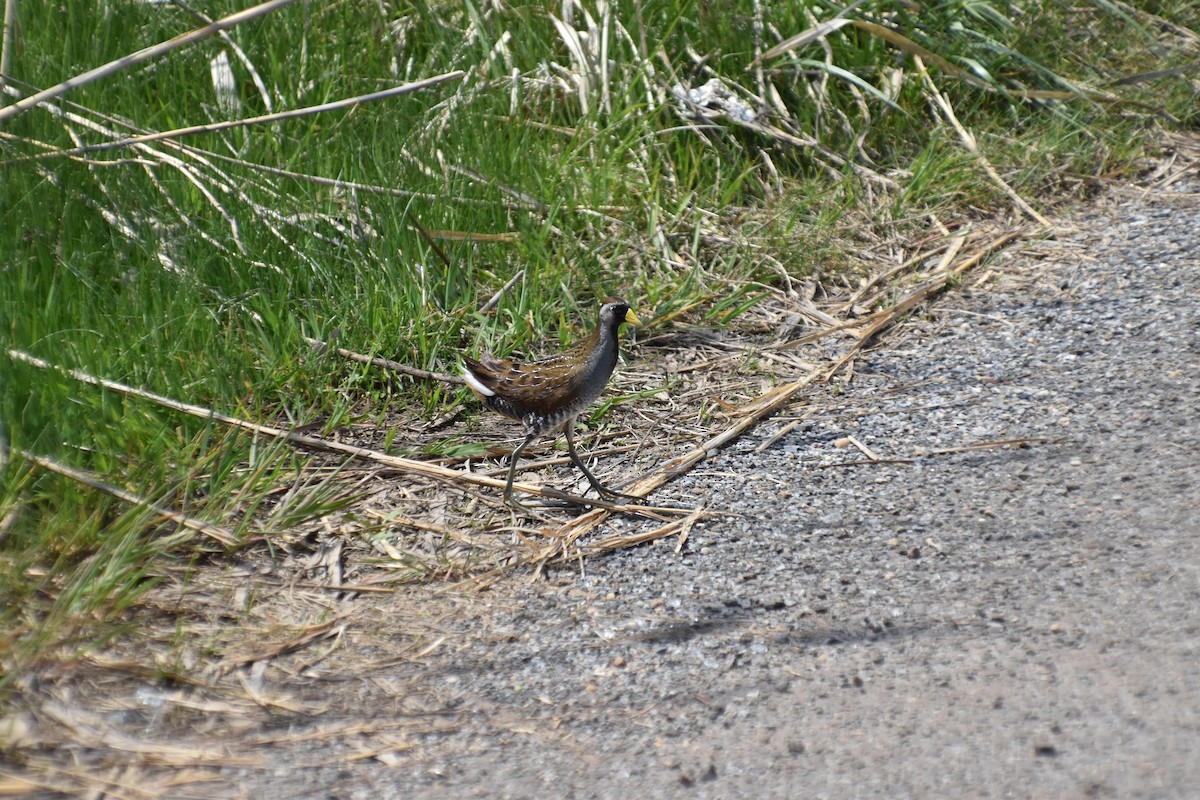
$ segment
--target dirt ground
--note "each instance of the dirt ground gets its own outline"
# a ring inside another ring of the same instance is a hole
[[[651,496],[655,504],[723,510],[650,544],[507,576],[484,591],[463,592],[442,584],[395,592],[347,592],[334,608],[297,608],[295,618],[312,620],[308,639],[265,637],[222,677],[242,688],[237,697],[146,675],[124,662],[103,663],[112,679],[58,693],[18,720],[25,729],[0,788],[39,795],[326,798],[429,797],[935,797],[1196,797],[1200,791],[1200,337],[1200,175],[1166,167],[1137,184],[1116,185],[1059,221],[1054,237],[1010,248],[859,358],[851,375],[807,391],[801,401]],[[228,579],[249,592],[272,567],[250,560]],[[171,674],[186,673],[189,658],[204,659],[199,642]],[[194,586],[194,594],[225,597],[217,587]],[[66,740],[46,734],[48,724],[70,732]]]

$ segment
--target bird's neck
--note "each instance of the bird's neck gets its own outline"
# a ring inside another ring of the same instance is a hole
[[[618,342],[617,331],[606,326],[600,325],[593,331],[584,344],[588,354],[586,371],[593,375],[605,382],[614,369],[618,358]]]

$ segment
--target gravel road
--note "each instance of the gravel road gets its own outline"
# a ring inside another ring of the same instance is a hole
[[[1200,302],[1200,180],[1150,192],[1121,188],[1065,220],[1057,238],[996,259],[996,278],[948,295],[856,365],[853,381],[813,391],[803,422],[761,454],[754,451],[783,423],[773,421],[654,496],[655,501],[693,506],[700,500],[738,514],[700,522],[678,553],[673,539],[591,560],[578,568],[467,600],[432,595],[422,608],[447,608],[445,642],[382,672],[316,687],[335,710],[281,733],[263,768],[223,770],[226,785],[194,784],[178,796],[508,798],[1200,797]],[[392,747],[353,734],[307,737],[305,729],[360,719],[415,723]],[[412,595],[374,595],[380,620],[415,614]],[[863,453],[834,444],[849,435],[889,462],[852,465]],[[969,445],[1026,439],[1023,447]]]

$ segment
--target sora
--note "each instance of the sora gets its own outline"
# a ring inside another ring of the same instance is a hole
[[[602,496],[619,496],[619,493],[604,487],[578,456],[573,441],[573,426],[578,415],[599,397],[615,368],[618,358],[618,332],[622,323],[640,325],[640,321],[624,300],[610,299],[600,307],[597,326],[589,336],[572,349],[543,360],[528,362],[501,359],[485,354],[477,361],[465,356],[463,373],[468,385],[485,406],[525,425],[526,437],[511,455],[504,496],[505,501],[517,507],[524,507],[512,498],[512,486],[519,455],[530,443],[546,432],[563,428],[571,460],[581,469],[593,488]]]

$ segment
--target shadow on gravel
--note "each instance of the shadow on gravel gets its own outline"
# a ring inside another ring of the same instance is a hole
[[[879,624],[865,620],[861,626],[842,626],[832,627],[810,618],[812,625],[806,629],[777,632],[768,637],[775,646],[820,646],[868,643],[923,636],[935,628],[944,627],[940,624],[893,626]],[[698,621],[672,621],[664,622],[624,639],[651,644],[677,644],[762,623],[763,619],[760,614],[743,613],[727,615],[717,619]],[[806,628],[801,621],[796,627]]]
[[[742,614],[732,614],[723,617],[700,621],[668,621],[653,625],[646,630],[624,638],[628,641],[637,641],[649,643],[681,643],[710,634],[743,627],[751,621],[750,615]]]

